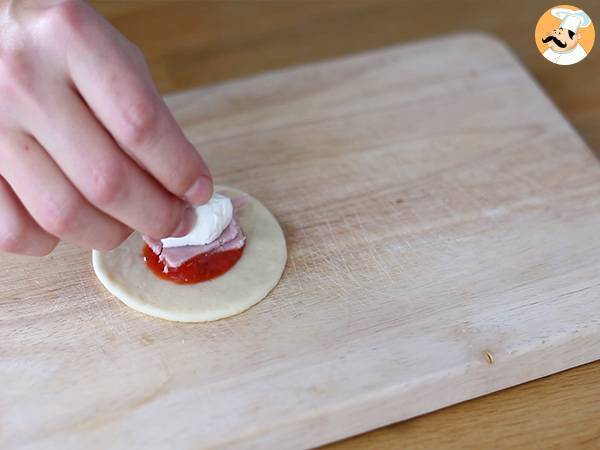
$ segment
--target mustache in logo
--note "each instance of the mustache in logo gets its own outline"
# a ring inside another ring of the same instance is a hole
[[[565,48],[567,44],[562,42],[557,38],[554,36],[547,36],[547,37],[542,39],[543,44],[544,43],[547,43],[551,41],[553,41],[557,46],[561,48]]]

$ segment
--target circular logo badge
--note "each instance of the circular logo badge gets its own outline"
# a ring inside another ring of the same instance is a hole
[[[571,65],[582,61],[591,52],[595,38],[595,30],[591,19],[586,12],[573,5],[559,5],[546,11],[539,19],[535,31],[535,42],[540,53],[550,62],[560,65]]]

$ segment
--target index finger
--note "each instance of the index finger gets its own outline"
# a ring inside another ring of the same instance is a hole
[[[154,85],[141,52],[99,16],[94,25],[78,32],[94,34],[93,39],[81,39],[71,46],[71,54],[67,55],[71,77],[77,89],[100,121],[123,150],[173,194],[193,204],[203,204],[211,198],[213,186],[211,174],[201,156],[184,135]]]

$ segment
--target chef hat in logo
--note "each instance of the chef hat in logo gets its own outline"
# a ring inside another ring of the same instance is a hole
[[[561,20],[560,27],[564,29],[569,30],[576,33],[580,27],[583,28],[588,27],[591,23],[591,19],[584,11],[580,10],[573,10],[566,8],[554,8],[551,10],[551,14]]]

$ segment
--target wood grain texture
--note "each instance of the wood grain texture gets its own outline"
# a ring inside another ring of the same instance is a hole
[[[439,0],[293,1],[209,1],[103,0],[93,2],[117,27],[144,49],[158,84],[163,92],[184,89],[273,69],[380,47],[454,31],[485,30],[505,40],[595,152],[600,155],[600,83],[593,81],[600,72],[600,53],[597,47],[584,62],[564,70],[549,63],[536,53],[533,41],[534,26],[542,11],[554,4],[543,0],[515,0],[491,1],[455,0],[448,2]],[[596,363],[469,402],[336,444],[337,448],[363,448],[384,449],[407,448],[545,448],[552,446],[567,448],[597,448],[600,444],[600,410],[600,363]],[[579,0],[577,5],[587,10],[597,23],[600,16],[600,5],[594,0]],[[426,25],[414,17],[428,17]],[[159,32],[166,27],[171,27],[169,33]]]
[[[533,38],[535,25],[543,12],[554,4],[544,0],[505,0],[501,2],[490,0],[237,0],[211,1],[189,0],[92,0],[93,4],[119,29],[142,48],[146,55],[159,88],[166,93],[290,66],[378,48],[446,33],[479,30],[491,33],[506,41],[594,150],[600,154],[600,83],[596,82],[600,67],[599,42],[583,63],[564,69],[549,63],[538,53]],[[580,0],[576,4],[587,11],[597,23],[600,19],[600,3],[595,0]]]
[[[1,274],[3,345],[0,408],[3,444],[12,448],[174,448],[270,446],[280,448],[313,446],[390,423],[600,358],[599,282],[600,169],[593,154],[501,43],[481,35],[462,35],[413,45],[169,96],[168,103],[191,140],[201,149],[219,182],[239,187],[261,199],[281,221],[288,238],[290,261],[280,284],[267,299],[239,317],[200,326],[170,323],[142,316],[110,297],[93,277],[88,254],[65,244],[44,261],[0,256],[0,264],[12,269]]]

